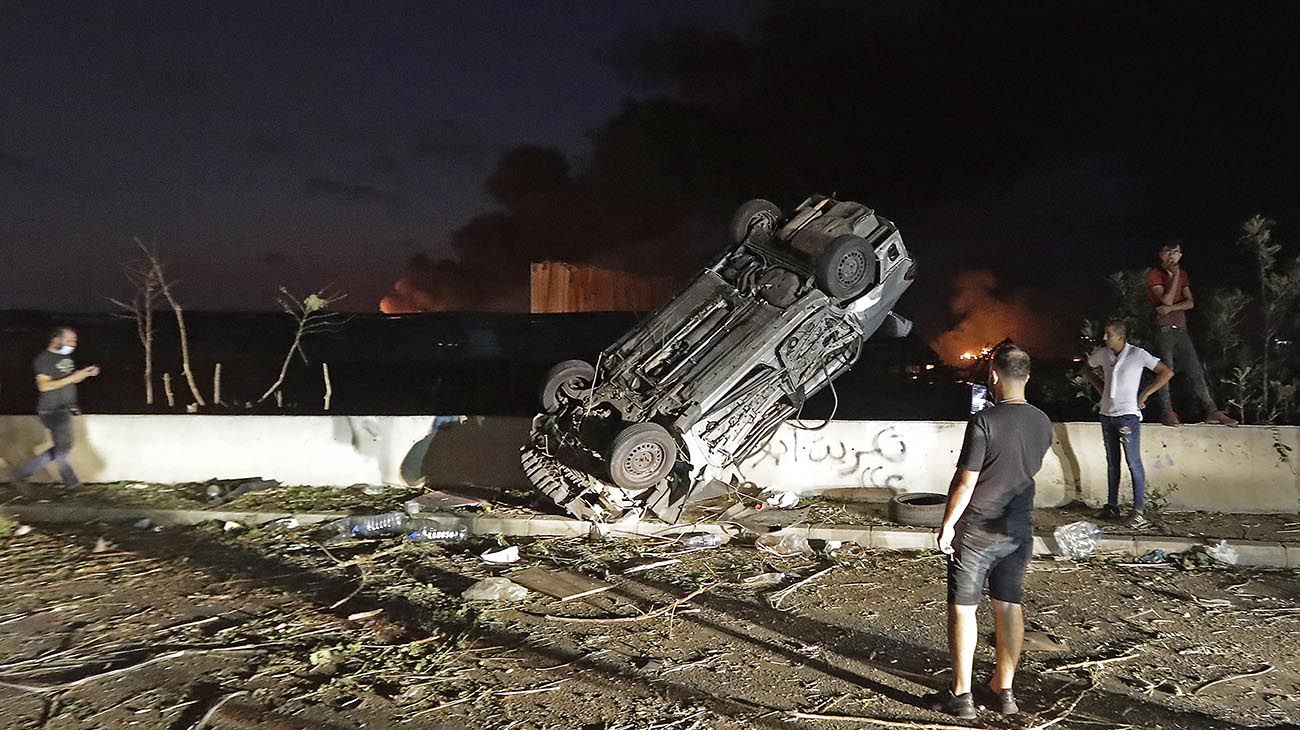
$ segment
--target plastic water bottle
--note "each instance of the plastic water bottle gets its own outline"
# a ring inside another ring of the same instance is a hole
[[[1097,525],[1087,521],[1079,521],[1056,528],[1054,536],[1061,553],[1066,556],[1077,559],[1089,556],[1096,550],[1098,543],[1097,537],[1104,533]]]
[[[459,542],[465,540],[469,533],[469,524],[458,516],[426,514],[418,517],[409,518],[406,524],[407,540],[413,542]]]
[[[355,515],[343,518],[338,522],[340,533],[354,537],[369,537],[392,536],[401,534],[405,531],[410,517],[404,512],[391,512],[375,515]]]
[[[683,547],[691,549],[696,549],[715,548],[721,546],[724,541],[723,535],[716,533],[702,533],[689,536],[682,543]]]

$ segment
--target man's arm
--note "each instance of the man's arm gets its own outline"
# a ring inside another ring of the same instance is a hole
[[[36,388],[40,392],[49,392],[80,383],[89,378],[99,374],[99,366],[91,366],[75,371],[67,376],[57,379],[45,374],[36,374],[35,379]]]
[[[1163,362],[1158,362],[1155,368],[1156,377],[1153,382],[1140,392],[1138,398],[1139,409],[1145,409],[1147,399],[1153,394],[1168,383],[1175,375],[1174,371]]]
[[[1088,380],[1099,395],[1104,393],[1104,383],[1099,375],[1097,375],[1096,370],[1085,361],[1081,364],[1080,373],[1084,378]]]
[[[1163,316],[1169,313],[1180,311],[1186,311],[1194,308],[1194,302],[1190,287],[1183,287],[1183,300],[1175,304],[1162,304],[1156,308],[1157,313]]]
[[[1150,284],[1151,290],[1160,301],[1162,306],[1171,306],[1176,298],[1180,289],[1186,289],[1183,283],[1182,271],[1180,270],[1173,273],[1170,285],[1167,289],[1163,284]]]
[[[979,472],[958,468],[955,473],[949,488],[947,505],[938,540],[939,549],[946,554],[954,552],[952,542],[955,536],[955,526],[969,504],[975,488]]]

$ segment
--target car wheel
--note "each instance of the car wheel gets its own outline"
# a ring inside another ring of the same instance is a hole
[[[630,490],[638,490],[654,486],[669,474],[676,462],[677,444],[667,429],[656,423],[638,423],[627,427],[614,438],[610,452],[610,470],[612,479],[617,486]]]
[[[941,525],[946,510],[947,496],[942,494],[919,492],[895,496],[888,504],[889,518],[893,521],[904,525],[926,527],[937,527]]]
[[[540,395],[544,411],[554,413],[565,399],[581,397],[593,384],[595,375],[595,368],[583,360],[568,360],[559,363],[550,369],[545,377]]]
[[[762,199],[753,199],[741,205],[733,217],[730,230],[733,243],[737,244],[748,243],[763,244],[769,241],[775,233],[782,216],[780,208],[773,203]]]
[[[824,250],[818,260],[815,272],[817,283],[824,292],[835,299],[850,299],[866,291],[874,282],[876,271],[876,258],[873,249],[862,237],[846,233],[834,239]]]

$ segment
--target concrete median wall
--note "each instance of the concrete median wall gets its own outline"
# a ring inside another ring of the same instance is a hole
[[[422,478],[431,486],[475,486],[486,490],[528,487],[518,463],[518,451],[528,435],[529,419],[466,417],[227,416],[133,416],[89,415],[76,420],[73,464],[85,481],[189,482],[218,478],[262,477],[290,484],[329,486],[416,483]],[[945,492],[964,436],[963,422],[860,422],[844,421],[811,432],[785,425],[766,449],[743,466],[745,477],[761,485],[774,485],[803,494],[835,489],[859,499],[884,499],[902,492]],[[1187,426],[1177,429],[1148,424],[1142,429],[1142,445],[1149,486],[1174,510],[1300,513],[1300,428]],[[1079,499],[1095,504],[1105,500],[1106,464],[1099,426],[1091,423],[1056,424],[1054,443],[1037,478],[1039,506],[1055,506]],[[49,445],[47,436],[36,417],[0,417],[0,457],[9,469]],[[1126,472],[1120,494],[1131,495]]]

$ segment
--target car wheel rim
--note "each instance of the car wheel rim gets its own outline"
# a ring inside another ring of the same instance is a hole
[[[867,264],[865,255],[860,251],[855,250],[847,253],[837,264],[837,276],[839,281],[848,287],[858,284],[866,273]]]
[[[623,461],[624,472],[639,478],[651,476],[661,467],[665,459],[665,453],[663,447],[657,443],[644,443],[633,447]]]

